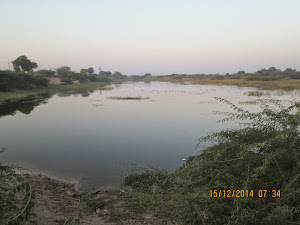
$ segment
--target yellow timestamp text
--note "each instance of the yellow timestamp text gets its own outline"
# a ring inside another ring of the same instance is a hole
[[[264,189],[258,190],[221,190],[213,189],[215,190],[210,190],[210,194],[209,192],[210,197],[219,198],[243,198],[252,197],[266,198],[270,197],[274,198],[282,196],[280,190],[268,190]]]

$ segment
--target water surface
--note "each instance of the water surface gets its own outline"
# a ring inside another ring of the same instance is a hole
[[[47,103],[32,107],[30,111],[20,112],[0,118],[0,146],[9,148],[1,156],[1,160],[24,166],[34,171],[38,171],[57,178],[78,181],[78,186],[87,189],[108,185],[117,187],[122,184],[122,180],[125,174],[130,172],[130,164],[137,164],[158,167],[162,169],[173,170],[182,165],[182,159],[199,152],[195,148],[198,138],[212,131],[218,131],[224,128],[238,126],[233,123],[222,124],[215,122],[222,116],[214,115],[213,111],[229,111],[229,107],[214,100],[213,97],[223,97],[235,103],[256,99],[247,95],[248,92],[256,89],[227,86],[197,85],[187,85],[159,82],[139,83],[126,83],[118,85],[112,85],[113,89],[109,90],[96,91],[85,97],[79,94],[66,97],[55,95],[48,99]],[[114,100],[107,97],[127,97],[135,97],[150,98],[145,100]],[[257,105],[246,105],[249,109],[257,110]],[[286,95],[277,97],[284,99]]]

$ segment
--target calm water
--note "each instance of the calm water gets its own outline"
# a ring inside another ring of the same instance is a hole
[[[215,122],[222,116],[213,115],[213,111],[226,111],[230,110],[227,106],[214,100],[213,97],[223,97],[235,103],[256,99],[245,94],[254,89],[225,86],[195,85],[186,85],[154,82],[150,83],[139,82],[114,85],[112,90],[95,91],[88,96],[74,95],[67,97],[54,96],[47,100],[47,104],[40,104],[33,109],[17,113],[0,118],[0,146],[9,148],[0,155],[2,161],[11,162],[54,177],[78,182],[78,187],[87,189],[109,185],[118,187],[122,182],[124,175],[129,172],[132,164],[152,166],[172,171],[182,165],[182,159],[199,152],[195,148],[198,138],[210,132],[237,125],[230,123],[224,124]],[[106,97],[134,97],[139,96],[151,99],[141,100],[113,100]],[[251,110],[258,110],[256,105],[243,105]],[[277,97],[283,99],[288,96],[284,95]]]

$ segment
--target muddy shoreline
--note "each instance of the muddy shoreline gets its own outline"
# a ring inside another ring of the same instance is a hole
[[[118,189],[114,189],[110,187],[103,187],[95,191],[89,193],[76,190],[75,184],[54,179],[41,174],[22,174],[23,177],[30,182],[34,196],[35,194],[33,213],[31,217],[23,224],[30,225],[28,224],[46,225],[50,224],[55,225],[65,224],[68,219],[74,221],[79,218],[80,218],[80,224],[86,225],[105,224],[160,224],[160,219],[156,218],[152,214],[139,215],[128,217],[127,212],[125,201],[125,197],[127,190]],[[75,221],[70,224],[76,224]],[[122,217],[122,215],[127,215],[127,216]]]

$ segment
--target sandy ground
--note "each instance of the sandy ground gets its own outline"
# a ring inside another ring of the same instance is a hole
[[[55,77],[52,77],[47,79],[50,79],[50,83],[53,84],[60,84],[61,83],[60,80],[62,79]]]
[[[82,217],[80,220],[80,224],[86,225],[117,224],[160,224],[160,220],[148,214],[138,218],[128,218],[128,216],[125,218],[120,217],[121,214],[126,214],[125,203],[122,198],[123,190],[114,190],[108,187],[100,189],[92,193],[81,193],[74,188],[74,184],[60,181],[42,175],[30,174],[26,174],[25,177],[30,181],[34,195],[35,195],[33,213],[29,220],[23,224],[30,225],[34,224],[41,225],[57,225],[64,224],[67,219],[72,217],[74,219],[78,218],[78,204],[85,210],[82,210]],[[88,211],[86,201],[82,200],[88,196],[97,205],[96,208],[90,207]],[[120,219],[111,220],[111,215],[117,216],[118,214]],[[71,224],[78,224],[73,221]],[[95,209],[99,206],[98,210]]]

